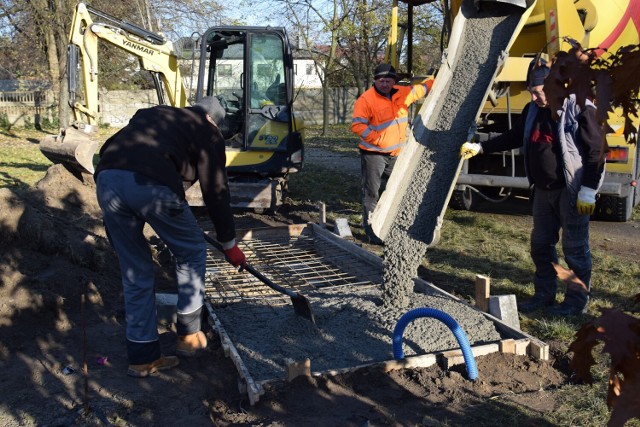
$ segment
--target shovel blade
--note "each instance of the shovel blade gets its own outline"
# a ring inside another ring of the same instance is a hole
[[[306,297],[300,294],[297,294],[290,297],[293,305],[294,311],[296,315],[303,317],[310,321],[314,324],[316,324],[315,317],[312,310],[309,302]]]

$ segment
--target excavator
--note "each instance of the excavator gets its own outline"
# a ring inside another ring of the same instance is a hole
[[[384,240],[399,230],[410,237],[431,246],[437,244],[446,208],[471,209],[477,200],[484,199],[498,203],[519,192],[528,194],[529,185],[525,175],[523,159],[518,150],[475,157],[458,163],[455,153],[462,143],[472,138],[483,140],[509,130],[530,99],[525,82],[529,63],[538,53],[549,58],[561,50],[568,50],[565,40],[577,40],[585,50],[597,48],[598,55],[617,51],[618,47],[638,44],[640,28],[637,18],[640,7],[640,0],[444,0],[444,32],[448,37],[432,90],[414,120],[408,142],[397,160],[396,169],[403,172],[393,173],[371,219],[371,225],[377,236]],[[640,145],[627,142],[623,131],[625,118],[616,112],[609,115],[608,125],[614,131],[606,135],[610,151],[607,159],[606,176],[598,197],[594,219],[625,222],[631,218],[634,207],[640,203],[640,191],[637,182],[640,177]],[[413,9],[434,0],[400,0],[408,5],[407,42],[406,62],[408,75],[412,74],[412,49]],[[398,0],[393,4],[388,56],[397,66],[399,39],[397,11]],[[469,39],[468,35],[479,22],[488,18],[493,19],[497,25],[488,25]],[[486,50],[496,59],[489,57],[466,63],[470,56]],[[507,20],[495,19],[502,14],[512,16],[519,21],[512,26]],[[456,111],[455,96],[465,96],[464,106]],[[493,53],[490,46],[504,39],[504,46]],[[469,109],[474,109],[479,109],[468,123]],[[632,121],[637,132],[639,121],[635,116]],[[473,86],[467,85],[469,79],[475,79]]]
[[[184,85],[179,60],[172,43],[163,36],[93,8],[80,2],[75,9],[69,36],[68,65],[70,104],[74,117],[73,125],[41,140],[39,146],[42,153],[54,163],[63,163],[78,172],[92,174],[98,142],[92,138],[100,122],[98,91],[98,43],[106,43],[138,58],[141,70],[150,71],[155,85],[159,104],[183,107],[205,96],[217,96],[227,113],[221,128],[226,141],[227,168],[233,207],[263,211],[276,209],[282,202],[290,174],[299,171],[303,165],[304,122],[293,114],[293,57],[286,30],[278,27],[226,26],[209,28],[198,40],[199,56],[191,60],[198,64],[197,85],[192,94]],[[197,183],[186,191],[187,200],[192,207],[204,205]]]

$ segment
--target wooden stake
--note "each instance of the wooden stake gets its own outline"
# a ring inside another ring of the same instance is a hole
[[[326,207],[325,203],[321,202],[318,202],[319,216],[319,225],[324,228],[326,228]]]
[[[307,358],[302,361],[297,362],[289,359],[286,360],[287,364],[287,378],[290,383],[294,379],[299,376],[305,376],[310,377],[311,375],[310,364],[310,360],[311,359]]]
[[[476,307],[482,311],[487,312],[489,307],[490,287],[490,278],[480,275],[476,275],[475,286],[475,295]]]

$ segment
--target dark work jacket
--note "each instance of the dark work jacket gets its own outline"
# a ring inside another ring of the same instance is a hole
[[[588,100],[584,108],[580,108],[576,102],[575,98],[572,94],[565,100],[562,108],[559,112],[560,118],[556,129],[560,146],[560,159],[567,189],[570,196],[570,204],[574,206],[581,184],[598,191],[604,179],[604,155],[608,150],[600,127],[597,122],[595,106]],[[488,153],[507,150],[524,146],[524,156],[530,155],[528,140],[534,115],[538,113],[538,107],[532,102],[525,107],[520,121],[510,130],[491,140],[482,142],[483,152]],[[532,179],[531,170],[527,166],[527,175],[531,184],[535,184]],[[526,158],[525,165],[539,160]]]
[[[95,177],[103,170],[114,169],[134,171],[153,179],[167,186],[180,196],[185,199],[185,190],[199,179],[204,202],[216,230],[218,241],[227,242],[235,238],[234,220],[230,205],[230,194],[225,166],[226,160],[224,139],[219,129],[207,121],[205,111],[197,107],[178,108],[166,106],[157,106],[138,110],[126,126],[107,140],[100,150],[100,160],[96,168]]]

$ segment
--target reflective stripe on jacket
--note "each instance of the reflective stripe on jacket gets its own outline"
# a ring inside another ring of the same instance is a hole
[[[357,100],[355,104],[351,128],[354,133],[360,136],[359,147],[364,150],[389,154],[396,157],[406,141],[406,132],[408,121],[408,107],[413,103],[427,94],[433,80],[413,86],[393,86],[391,99],[382,96],[372,87],[363,93]]]

